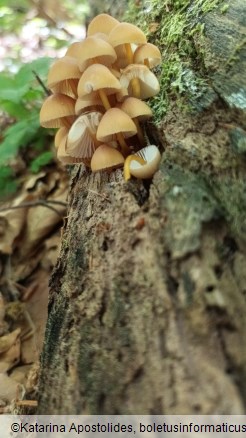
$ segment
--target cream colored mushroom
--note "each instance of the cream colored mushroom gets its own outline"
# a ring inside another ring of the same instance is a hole
[[[79,82],[78,87],[78,97],[82,98],[95,95],[100,97],[103,105],[106,110],[112,107],[109,102],[107,96],[115,93],[121,89],[121,85],[118,79],[111,72],[106,66],[99,64],[93,64],[86,69],[82,75]]]
[[[99,112],[94,111],[82,115],[78,117],[71,127],[68,133],[66,146],[66,150],[68,154],[74,157],[83,159],[87,163],[89,162],[95,150],[101,143],[96,137],[96,133],[101,119],[103,115]]]
[[[152,113],[151,109],[146,103],[139,99],[132,97],[128,97],[121,105],[121,110],[122,110],[128,114],[134,122],[137,128],[137,134],[140,142],[142,146],[144,146],[145,140],[140,126],[139,121],[143,121],[148,119],[152,117]]]
[[[113,141],[116,137],[121,147],[122,151],[124,155],[129,155],[129,149],[125,141],[125,137],[131,137],[137,133],[137,129],[134,123],[128,115],[123,111],[118,108],[111,108],[104,114],[102,118],[98,127],[97,134],[97,139],[100,141],[108,143],[108,142]]]
[[[69,47],[66,53],[67,56],[71,56],[77,59],[78,65],[81,72],[83,72],[87,67],[93,63],[99,63],[108,66],[112,65],[115,61],[117,57],[116,53],[112,46],[109,43],[102,39],[94,36],[90,36],[83,41],[79,43],[75,43]]]
[[[108,35],[114,27],[118,25],[119,21],[107,14],[103,13],[104,14],[100,14],[93,18],[93,19],[88,26],[87,33],[88,37],[98,33],[102,33]]]
[[[76,59],[68,56],[64,56],[64,57],[57,60],[51,67],[48,73],[48,82],[47,80],[48,88],[51,89],[55,93],[59,93],[68,95],[73,97],[77,97],[77,88],[78,82],[81,76],[81,73],[78,66]]]
[[[146,99],[150,97],[155,96],[160,90],[160,86],[158,80],[154,74],[144,65],[131,64],[121,71],[120,81],[122,88],[128,90],[129,95],[137,98]],[[133,84],[132,80],[137,78],[139,82]]]
[[[158,169],[159,164],[161,159],[161,155],[158,148],[154,145],[150,145],[137,152],[133,155],[130,155],[126,158],[124,166],[124,177],[127,182],[132,175],[140,179],[147,179],[151,178]]]
[[[75,100],[70,97],[66,95],[60,94],[55,94],[48,97],[44,102],[41,108],[40,115],[40,123],[42,127],[49,128],[58,128],[62,126],[66,126],[66,127],[70,128],[75,119]]]
[[[116,149],[106,144],[102,144],[97,148],[92,157],[91,162],[91,169],[93,172],[101,170],[110,170],[123,166],[124,162],[124,158],[122,154]]]
[[[150,43],[146,43],[146,44],[140,46],[135,50],[133,59],[134,63],[139,64],[143,64],[147,66],[148,68],[152,68],[160,64],[161,60],[161,55],[160,51],[157,46],[154,45]]]

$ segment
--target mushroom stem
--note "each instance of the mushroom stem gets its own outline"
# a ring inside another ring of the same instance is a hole
[[[130,151],[130,150],[127,144],[126,143],[125,139],[122,133],[120,132],[116,134],[116,136],[117,140],[121,147],[121,151],[125,157],[126,156],[129,155]]]
[[[133,64],[133,54],[132,50],[131,45],[130,43],[125,43],[125,47],[127,59],[129,64]]]
[[[142,157],[135,155],[129,155],[126,159],[124,165],[124,177],[125,181],[128,181],[131,177],[130,169],[130,165],[131,161],[136,161],[140,164],[142,165],[146,164],[146,162]]]
[[[141,128],[137,117],[133,118],[133,120],[136,126],[137,130],[137,135],[141,145],[144,146],[145,144],[145,139]]]
[[[131,83],[133,95],[133,97],[140,98],[140,86],[139,79],[137,78],[133,78],[130,83]],[[133,64],[134,63],[133,58],[133,53],[132,51],[131,44],[129,43],[124,44],[126,52],[127,60],[129,64]]]
[[[104,90],[103,89],[99,89],[98,92],[103,105],[106,110],[106,111],[111,108],[111,106],[107,96]]]

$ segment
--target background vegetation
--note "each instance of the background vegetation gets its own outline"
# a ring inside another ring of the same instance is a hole
[[[85,17],[88,12],[88,8],[84,0],[76,1],[41,0],[37,1],[23,0],[20,7],[12,0],[0,0],[0,15],[1,19],[0,42],[0,124],[1,128],[0,141],[0,199],[4,200],[16,191],[23,178],[27,178],[29,174],[36,173],[43,167],[53,163],[54,156],[50,146],[51,142],[50,132],[46,129],[41,128],[39,124],[39,113],[40,107],[45,97],[45,92],[36,76],[45,84],[49,66],[55,58],[64,54],[66,47],[74,41],[83,38],[85,31]]]

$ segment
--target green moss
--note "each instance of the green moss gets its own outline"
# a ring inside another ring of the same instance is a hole
[[[150,101],[154,114],[156,123],[160,121],[166,113],[171,99],[175,100],[183,107],[193,108],[196,100],[200,99],[201,95],[206,91],[206,81],[204,78],[204,70],[202,54],[198,54],[193,39],[202,36],[204,29],[203,23],[199,22],[203,14],[210,12],[220,5],[225,0],[195,0],[192,2],[189,0],[163,0],[151,0],[147,2],[141,1],[129,0],[128,10],[124,17],[125,21],[131,22],[139,26],[146,34],[148,41],[158,45],[163,57],[163,62],[155,71],[159,79],[161,87],[160,93]]]

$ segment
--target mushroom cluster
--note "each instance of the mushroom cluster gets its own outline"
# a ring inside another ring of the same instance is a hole
[[[83,163],[93,171],[109,170],[124,166],[124,174],[126,181],[133,175],[138,178],[150,178],[157,169],[160,159],[160,153],[156,146],[147,146],[141,127],[141,122],[151,117],[152,113],[150,107],[143,101],[159,93],[159,83],[151,69],[161,62],[161,54],[157,47],[147,42],[146,37],[142,31],[135,25],[119,21],[107,14],[100,14],[93,19],[89,25],[86,39],[80,42],[72,43],[63,58],[57,60],[51,67],[48,74],[48,87],[51,91],[51,95],[44,101],[40,113],[40,124],[47,128],[59,128],[55,137],[55,143],[58,159],[65,164]]]

